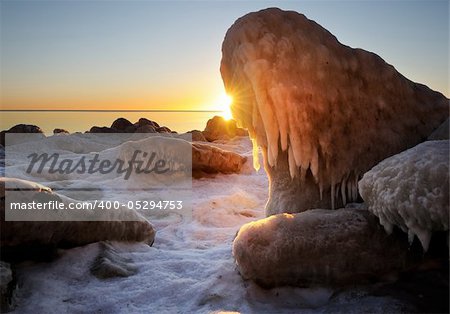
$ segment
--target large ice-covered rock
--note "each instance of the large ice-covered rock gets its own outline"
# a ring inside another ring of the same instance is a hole
[[[268,215],[283,212],[298,212],[316,207],[331,208],[356,199],[358,178],[381,160],[420,143],[448,117],[449,103],[447,98],[423,85],[408,80],[376,54],[360,49],[354,49],[342,44],[328,31],[299,13],[272,8],[248,14],[236,21],[227,32],[222,47],[221,73],[227,93],[233,96],[232,112],[239,125],[246,127],[255,145],[262,148],[264,164],[270,178],[270,197],[266,208]]]
[[[398,237],[387,235],[378,223],[376,218],[366,210],[348,209],[341,209],[336,211],[316,209],[296,214],[278,214],[264,219],[249,223],[241,227],[233,244],[233,253],[239,270],[243,278],[252,280],[265,287],[285,286],[341,285],[366,283],[405,268],[411,260],[409,254],[407,241]]]
[[[110,213],[107,218],[105,213],[105,221],[5,221],[5,197],[8,197],[7,191],[15,191],[15,193],[21,193],[20,198],[20,202],[63,202],[59,195],[55,193],[49,188],[34,182],[13,178],[8,178],[2,177],[0,180],[0,228],[1,236],[0,247],[30,246],[31,245],[56,246],[60,245],[69,246],[83,245],[94,242],[106,240],[145,242],[151,244],[154,242],[155,231],[150,223],[143,217],[134,210],[124,208]],[[119,217],[126,217],[127,221],[121,221]]]
[[[433,231],[444,231],[449,230],[449,140],[427,141],[399,154],[386,159],[374,167],[364,175],[359,184],[360,192],[370,211],[379,217],[380,222],[385,228],[388,233],[392,232],[394,225],[399,227],[408,234],[411,242],[416,235],[426,251]]]
[[[227,174],[240,172],[248,157],[246,157],[234,152],[225,150],[206,144],[196,142],[192,142],[192,169],[194,177],[201,177],[203,173],[222,173]]]

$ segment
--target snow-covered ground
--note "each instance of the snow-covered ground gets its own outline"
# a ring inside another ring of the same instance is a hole
[[[23,262],[17,266],[18,284],[16,313],[78,313],[85,312],[108,313],[207,313],[218,311],[235,311],[245,313],[308,313],[333,312],[350,313],[373,312],[396,312],[400,310],[401,303],[389,298],[369,296],[363,289],[340,291],[320,287],[307,289],[285,287],[265,290],[250,282],[243,281],[236,268],[231,253],[231,247],[234,236],[243,224],[264,217],[264,207],[268,194],[268,181],[263,169],[256,173],[252,167],[252,149],[250,141],[245,137],[217,146],[244,154],[250,158],[242,174],[223,175],[193,180],[192,187],[192,213],[157,211],[146,215],[157,231],[153,247],[140,243],[112,243],[122,256],[132,259],[138,270],[137,274],[126,278],[98,279],[91,274],[89,269],[101,248],[98,243],[61,251],[58,259],[48,263]],[[126,190],[120,193],[116,198],[127,198]],[[22,172],[20,178],[27,178]]]

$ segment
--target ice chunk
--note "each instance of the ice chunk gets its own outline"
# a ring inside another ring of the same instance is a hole
[[[429,141],[387,159],[378,164],[365,174],[359,184],[360,192],[370,211],[380,218],[380,222],[389,233],[392,229],[392,225],[395,225],[406,231],[411,243],[414,236],[418,237],[425,251],[428,247],[432,232],[449,230],[449,140]]]

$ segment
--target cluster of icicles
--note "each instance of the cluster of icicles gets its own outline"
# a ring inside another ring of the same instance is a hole
[[[343,205],[357,200],[358,196],[358,187],[359,173],[352,171],[342,174],[338,179],[336,173],[327,173],[321,166],[329,164],[324,160],[320,160],[318,151],[321,147],[312,147],[309,141],[304,141],[302,146],[299,134],[295,132],[287,134],[286,130],[294,129],[289,125],[278,128],[281,123],[275,119],[278,117],[271,109],[267,115],[267,104],[254,101],[253,103],[251,125],[244,122],[249,117],[241,117],[233,113],[239,125],[248,128],[253,147],[253,165],[256,170],[260,170],[259,153],[259,147],[261,147],[266,164],[271,167],[276,167],[278,157],[280,149],[288,154],[289,173],[292,179],[304,180],[307,171],[310,171],[316,181],[319,191],[321,200],[324,189],[331,188],[331,203],[332,209],[335,209],[336,200],[340,197]],[[261,115],[261,107],[265,108],[266,115]],[[256,130],[265,130],[257,134]],[[289,114],[296,114],[297,109]],[[276,109],[280,111],[280,106]]]

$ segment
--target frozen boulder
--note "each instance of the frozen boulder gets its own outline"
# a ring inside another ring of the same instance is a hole
[[[394,225],[407,232],[410,240],[417,236],[421,242],[424,250],[427,250],[433,231],[449,231],[449,140],[441,141],[427,141],[408,150],[384,160],[365,174],[359,183],[359,188],[362,196],[368,206],[369,211],[376,215],[388,233],[392,232]]]
[[[5,221],[5,215],[6,191],[16,191],[20,193],[20,202],[64,202],[65,200],[49,188],[34,182],[19,179],[2,177],[0,180],[0,196],[1,200],[0,207],[0,226],[1,238],[0,247],[30,246],[34,245],[51,246],[77,246],[99,241],[108,240],[135,242],[145,242],[151,244],[154,242],[155,231],[150,223],[143,217],[133,210],[125,209],[104,213],[104,220],[100,221]],[[120,217],[127,217],[126,221],[120,220]],[[71,214],[68,210],[60,214]]]
[[[243,278],[252,280],[264,287],[289,286],[307,287],[317,285],[355,285],[375,281],[383,276],[402,270],[409,264],[410,259],[407,240],[393,236],[388,236],[378,223],[376,218],[366,210],[348,209],[340,209],[336,211],[320,209],[316,209],[296,214],[280,214],[246,224],[240,229],[233,243],[233,252],[239,271]]]
[[[237,127],[235,120],[226,120],[222,117],[218,116],[214,116],[214,117],[208,120],[203,134],[206,139],[211,142],[218,140],[228,140],[237,136],[246,136],[247,132],[243,129]]]
[[[222,173],[226,174],[235,173],[239,173],[247,159],[246,157],[233,152],[224,150],[210,145],[193,142],[192,145],[192,169],[194,177],[201,177],[203,173]]]
[[[248,14],[238,19],[227,32],[222,47],[221,73],[227,93],[233,97],[231,112],[238,123],[247,129],[254,144],[255,168],[259,167],[257,146],[262,149],[265,168],[270,178],[270,195],[266,208],[268,215],[284,212],[299,212],[313,208],[334,208],[358,198],[357,183],[360,176],[383,159],[420,143],[449,116],[449,100],[440,93],[407,79],[376,54],[360,49],[354,49],[342,44],[329,32],[315,22],[296,12],[272,8]]]

